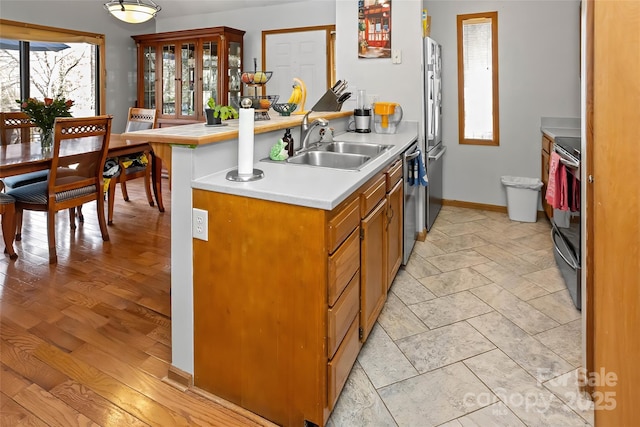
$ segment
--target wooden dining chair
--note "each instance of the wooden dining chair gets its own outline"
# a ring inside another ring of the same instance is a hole
[[[151,191],[151,167],[152,157],[150,151],[145,151],[117,159],[120,169],[119,175],[113,178],[110,182],[108,193],[108,224],[112,224],[113,214],[115,199],[115,183],[120,185],[124,201],[129,201],[129,197],[126,186],[126,182],[138,178],[144,178],[145,184],[145,189],[149,205],[153,207],[154,203]],[[156,113],[156,109],[149,109],[130,107],[128,113],[128,117],[125,132],[150,129],[155,128],[157,123]]]
[[[47,181],[20,187],[7,193],[16,199],[16,240],[21,240],[22,218],[24,210],[46,211],[49,254],[49,263],[57,263],[55,235],[55,212],[68,209],[71,229],[75,229],[75,207],[96,200],[98,220],[103,241],[108,241],[109,237],[105,219],[103,191],[103,167],[106,159],[111,129],[112,116],[97,116],[81,118],[57,118],[54,127],[54,140],[50,173]]]
[[[2,217],[2,231],[5,244],[5,253],[9,253],[10,259],[14,260],[18,258],[18,256],[15,252],[13,246],[13,242],[15,234],[15,200],[13,197],[3,193],[0,193],[0,214]]]
[[[125,159],[119,159],[121,170],[126,172],[119,175],[118,182],[120,185],[124,200],[129,202],[129,198],[126,186],[126,182],[137,178],[144,178],[145,182],[145,189],[150,206],[154,207],[154,203],[151,192],[151,156],[149,152],[145,151],[129,157]],[[151,129],[156,127],[156,109],[150,109],[136,108],[130,107],[125,132]],[[146,157],[146,164],[142,165],[139,161],[135,161],[141,156]]]
[[[0,112],[0,135],[1,145],[6,145],[18,143],[28,143],[32,142],[33,130],[37,127],[25,112]],[[0,191],[3,187],[7,192],[21,186],[37,182],[45,181],[48,176],[48,171],[38,171],[29,173],[7,177],[0,180]]]
[[[35,129],[35,125],[28,115],[23,112],[0,112],[0,141],[1,145],[7,145],[15,143],[26,143],[31,142],[32,137],[31,133]]]

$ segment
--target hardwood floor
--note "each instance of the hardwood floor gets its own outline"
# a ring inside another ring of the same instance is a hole
[[[227,426],[268,425],[268,423],[213,402],[192,391],[181,391],[163,381],[171,361],[170,274],[170,194],[167,181],[163,183],[166,213],[161,213],[148,205],[140,179],[127,184],[131,202],[124,202],[118,187],[113,225],[109,226],[110,242],[102,242],[94,202],[83,207],[85,222],[71,233],[66,212],[57,214],[56,232],[58,265],[48,265],[46,215],[40,212],[24,212],[23,241],[14,243],[20,259],[11,262],[7,255],[0,257],[0,425],[69,426],[78,425],[125,426],[213,425]]]

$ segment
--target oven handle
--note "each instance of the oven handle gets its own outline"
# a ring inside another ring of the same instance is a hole
[[[412,154],[405,155],[405,162],[407,162],[416,158],[420,155],[420,151],[416,149]]]
[[[559,232],[554,228],[556,227],[552,227],[551,233],[551,237],[554,244],[554,248],[556,251],[562,258],[571,268],[576,269],[578,268],[577,263],[572,260],[568,260],[565,256],[560,250],[557,243],[556,236],[559,236]],[[570,253],[570,250],[562,238],[560,238],[566,250]]]

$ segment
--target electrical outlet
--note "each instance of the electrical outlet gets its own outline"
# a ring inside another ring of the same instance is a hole
[[[201,240],[208,241],[208,211],[200,209],[193,208],[192,217],[192,237]]]
[[[400,64],[402,61],[402,51],[399,49],[393,49],[392,52],[392,63],[396,64]]]

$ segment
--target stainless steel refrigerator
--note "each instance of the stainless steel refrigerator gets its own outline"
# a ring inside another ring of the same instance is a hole
[[[423,116],[422,120],[425,145],[425,164],[428,184],[426,190],[425,223],[428,231],[430,230],[442,206],[443,188],[443,158],[446,148],[442,142],[442,74],[441,45],[429,37],[424,37],[423,42],[422,80],[423,90]]]

